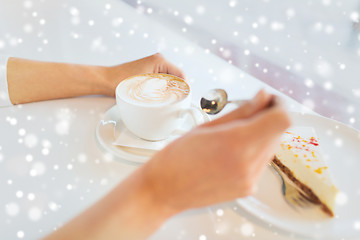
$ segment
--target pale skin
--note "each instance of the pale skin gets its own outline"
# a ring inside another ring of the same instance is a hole
[[[137,74],[146,73],[169,73],[184,78],[185,76],[183,72],[167,60],[160,54],[155,54],[148,57],[134,61],[109,67],[62,63],[41,62],[15,58],[10,58],[8,62],[8,86],[11,102],[14,104],[26,103],[54,99],[97,94],[111,96],[115,96],[115,89],[119,82],[126,78]]]
[[[276,96],[260,91],[254,98],[242,106],[222,117],[197,127],[170,144],[118,185],[107,195],[84,212],[69,222],[65,226],[45,238],[49,239],[146,239],[170,217],[188,209],[202,207],[247,196],[253,193],[256,183],[267,164],[271,159],[279,143],[280,136],[290,125],[290,120],[284,107]],[[37,62],[11,58],[8,65],[8,82],[11,102],[22,103],[92,94],[102,94],[114,97],[115,86],[122,80],[136,74],[151,72],[169,73],[184,78],[183,72],[158,54],[140,60],[111,67],[105,67]]]

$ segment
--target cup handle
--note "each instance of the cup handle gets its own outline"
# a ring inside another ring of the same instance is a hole
[[[184,117],[188,114],[190,115],[192,119],[196,126],[201,124],[205,122],[206,122],[206,118],[204,117],[203,112],[202,110],[196,107],[192,106],[191,107],[183,109],[180,114],[180,117]]]
[[[200,109],[192,106],[191,107],[182,109],[179,114],[180,119],[181,118],[186,117],[186,115],[190,115],[195,127],[196,126],[199,125],[208,121],[208,119],[204,112]],[[185,130],[186,129],[176,129],[173,133],[173,134],[178,135],[182,135],[189,131],[189,129]]]

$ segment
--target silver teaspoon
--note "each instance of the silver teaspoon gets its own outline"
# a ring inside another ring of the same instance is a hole
[[[208,91],[205,96],[201,98],[200,104],[203,111],[209,114],[213,115],[219,113],[224,108],[227,103],[233,103],[239,105],[240,105],[246,102],[246,100],[236,100],[228,101],[228,96],[225,90],[223,89],[215,89]]]

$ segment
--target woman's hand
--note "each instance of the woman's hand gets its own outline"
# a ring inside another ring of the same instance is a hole
[[[230,200],[252,194],[256,183],[267,162],[271,159],[279,143],[280,135],[290,126],[290,120],[283,106],[276,97],[261,90],[254,99],[243,106],[223,117],[198,127],[169,145],[163,150],[158,153],[144,166],[142,170],[151,193],[161,208],[168,207],[167,211],[175,213],[191,208],[195,208]]]
[[[122,182],[104,198],[59,230],[49,236],[46,240],[71,239],[123,239],[132,240],[145,239],[161,226],[163,222],[173,215],[190,208],[200,207],[241,197],[251,194],[258,179],[267,162],[271,159],[279,142],[279,137],[291,123],[285,110],[276,97],[260,91],[255,98],[236,110],[218,119],[200,126],[173,142],[157,154],[143,166]]]
[[[164,73],[174,75],[179,77],[185,79],[185,75],[182,70],[177,67],[165,59],[162,54],[158,53],[141,59],[110,67],[107,70],[107,79],[109,83],[108,91],[105,95],[114,96],[115,94],[115,89],[118,84],[123,80],[134,75],[146,73]]]

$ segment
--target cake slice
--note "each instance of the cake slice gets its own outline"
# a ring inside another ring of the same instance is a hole
[[[313,128],[303,127],[298,127],[284,133],[282,137],[280,146],[274,157],[273,161],[288,177],[296,186],[298,186],[311,202],[320,205],[323,211],[332,217],[334,216],[335,199],[338,191],[333,182],[329,173],[328,168],[323,158],[318,139]]]

